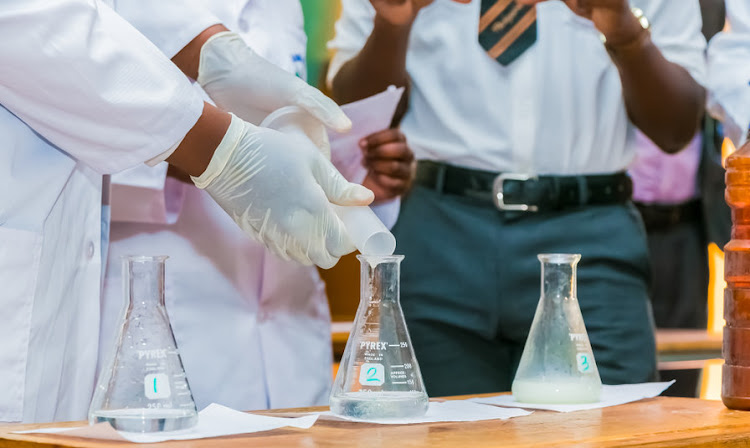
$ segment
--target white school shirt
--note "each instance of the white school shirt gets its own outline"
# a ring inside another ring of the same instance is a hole
[[[731,30],[716,34],[710,41],[708,51],[708,67],[709,109],[716,118],[723,121],[725,132],[738,147],[744,141],[750,126],[750,3],[746,0],[726,0],[727,18]]]
[[[503,66],[489,57],[479,43],[477,33],[481,2],[477,0],[464,4],[449,0],[436,0],[420,11],[411,32],[406,64],[412,83],[409,107],[401,126],[418,159],[430,159],[471,168],[496,171],[541,174],[572,174],[605,173],[624,170],[634,157],[634,128],[628,119],[623,99],[620,78],[592,22],[573,14],[563,2],[550,1],[538,5],[538,37],[534,45],[508,66]],[[652,39],[666,58],[686,68],[698,82],[703,82],[705,40],[701,33],[701,16],[698,0],[632,0],[631,5],[641,8],[652,23]],[[343,0],[342,16],[336,25],[336,36],[328,45],[337,52],[330,64],[329,83],[343,64],[359,52],[372,30],[375,12],[369,0]]]
[[[166,265],[166,299],[169,316],[191,389],[199,409],[213,402],[244,410],[307,406],[327,404],[332,378],[332,356],[330,315],[324,287],[316,268],[282,260],[248,237],[204,190],[166,177],[166,164],[153,168],[141,167],[113,177],[111,245],[102,304],[102,360],[107,359],[118,324],[119,310],[123,301],[120,256],[130,254],[163,254],[171,256]],[[192,27],[196,34],[210,24],[221,23],[239,34],[259,54],[287,71],[304,75],[306,43],[301,5],[298,0],[256,0],[188,1],[116,0],[117,11],[167,52],[175,53],[194,37],[180,32],[179,19],[174,16],[159,23],[176,3],[182,3],[183,9],[173,11],[182,15],[183,21],[190,16],[201,15],[188,23],[200,23],[201,27]]]
[[[93,392],[98,352],[102,190],[102,174],[125,169],[161,154],[180,141],[200,116],[204,104],[184,76],[151,44],[109,8],[94,0],[5,0],[0,3],[0,39],[7,43],[0,48],[0,145],[0,315],[0,422],[43,422],[84,418]]]

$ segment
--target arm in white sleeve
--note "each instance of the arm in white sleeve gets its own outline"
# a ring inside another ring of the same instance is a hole
[[[195,0],[116,0],[114,4],[116,12],[142,33],[170,59],[203,31],[213,25],[220,24],[221,20],[200,2]]]
[[[117,172],[155,157],[176,145],[197,121],[203,111],[203,102],[186,77],[143,36],[110,8],[95,0],[4,0],[0,5],[0,74],[0,103],[57,146],[101,173]]]
[[[672,0],[632,0],[631,4],[642,9],[645,15],[651,23],[651,39],[667,60],[685,68],[699,84],[706,85],[706,63],[705,58],[706,42],[702,32],[702,24],[699,0],[684,0],[676,2]]]
[[[712,115],[724,122],[726,135],[730,137],[738,146],[745,137],[750,126],[750,3],[746,0],[726,0],[727,13],[731,31],[719,33],[711,39],[708,51],[709,66],[708,71],[708,79],[709,97],[708,106]]]

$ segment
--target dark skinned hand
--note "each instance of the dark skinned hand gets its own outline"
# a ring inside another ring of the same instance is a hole
[[[360,141],[360,147],[363,152],[363,166],[367,167],[368,173],[363,183],[363,185],[375,193],[375,202],[393,199],[405,193],[410,188],[414,178],[415,168],[414,155],[408,146],[404,134],[398,129],[388,129],[370,135]]]
[[[562,0],[576,14],[592,21],[597,29],[606,37],[608,43],[613,46],[623,45],[636,39],[642,30],[637,18],[632,14],[628,0]],[[551,0],[517,0],[519,4],[532,5]]]

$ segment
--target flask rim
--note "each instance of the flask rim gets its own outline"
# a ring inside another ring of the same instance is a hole
[[[166,255],[146,256],[148,255],[124,255],[120,257],[122,261],[135,262],[162,262],[168,259],[170,257]]]
[[[581,258],[581,254],[550,253],[544,253],[542,254],[538,254],[537,257],[539,261],[544,263],[559,264],[568,264],[578,262]]]
[[[355,257],[361,261],[366,261],[372,264],[376,264],[392,262],[398,262],[402,261],[405,257],[404,255],[369,255],[359,254]]]

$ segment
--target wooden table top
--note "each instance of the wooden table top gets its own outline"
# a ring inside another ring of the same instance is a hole
[[[532,415],[503,421],[497,420],[474,422],[437,423],[414,425],[389,425],[361,424],[320,419],[311,429],[303,430],[290,428],[258,433],[188,441],[165,442],[158,445],[165,448],[314,447],[384,447],[403,448],[426,447],[438,448],[491,447],[660,447],[747,447],[750,443],[750,412],[729,411],[719,402],[685,398],[661,397],[603,409],[563,414],[538,410]],[[10,434],[11,431],[54,426],[74,426],[82,423],[59,424],[0,426],[0,448],[38,448],[45,447],[114,448],[133,444],[38,434]],[[264,412],[274,414],[292,412],[287,410]],[[318,410],[323,408],[308,408],[303,411]]]

